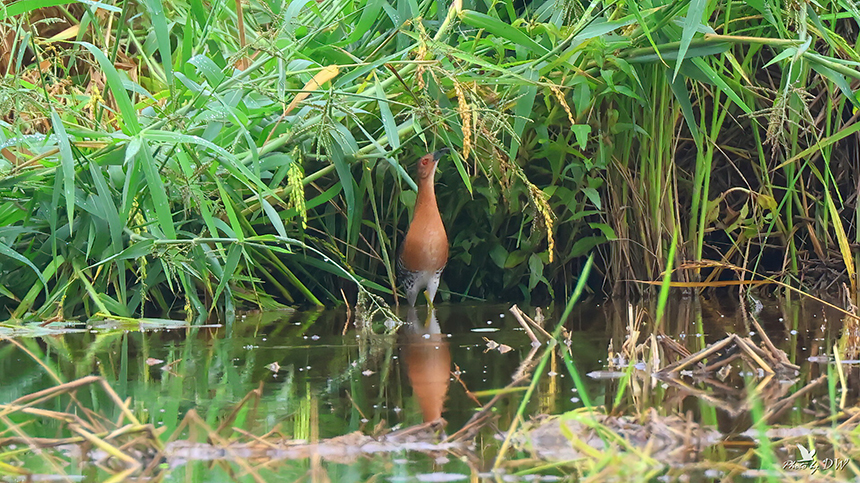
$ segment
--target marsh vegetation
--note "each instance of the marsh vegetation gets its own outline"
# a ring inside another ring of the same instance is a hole
[[[857,323],[858,155],[859,10],[850,2],[707,1],[633,2],[425,0],[306,0],[87,2],[17,0],[0,7],[0,307],[1,313],[0,475],[7,478],[206,480],[209,476],[260,482],[270,477],[340,481],[372,478],[615,479],[807,480],[856,478]],[[450,254],[437,312],[404,313],[391,307],[396,286],[394,257],[415,202],[414,163],[421,155],[444,146],[453,150],[436,175],[438,203],[450,238]],[[574,303],[590,294],[592,304],[609,294],[618,302],[594,312]],[[503,302],[504,306],[467,306],[476,301]]]
[[[414,160],[432,148],[448,145],[453,154],[439,172],[439,202],[451,239],[451,254],[441,293],[446,300],[566,300],[587,254],[597,254],[592,289],[619,295],[644,291],[631,280],[653,281],[680,264],[710,259],[724,265],[675,272],[676,282],[775,279],[801,289],[855,292],[857,141],[857,12],[844,3],[710,2],[703,0],[657,3],[502,2],[370,1],[169,3],[153,0],[140,3],[65,3],[37,11],[33,2],[11,2],[3,12],[0,99],[2,270],[0,301],[13,320],[105,316],[161,316],[179,310],[190,318],[247,307],[354,304],[360,292],[389,298],[395,284],[393,258],[414,201]]]

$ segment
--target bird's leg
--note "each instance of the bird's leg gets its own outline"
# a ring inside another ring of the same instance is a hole
[[[433,301],[430,297],[429,292],[430,291],[424,290],[425,299],[426,299],[428,306],[428,310],[432,310],[434,307]]]

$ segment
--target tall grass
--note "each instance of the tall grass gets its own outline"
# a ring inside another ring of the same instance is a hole
[[[12,4],[0,13],[0,37],[5,41],[0,74],[0,170],[0,295],[12,318],[90,315],[137,316],[184,310],[189,317],[237,307],[354,302],[356,290],[386,294],[394,290],[393,256],[415,199],[412,163],[424,152],[446,144],[457,151],[439,174],[439,200],[453,245],[442,297],[545,298],[569,293],[584,255],[598,246],[600,273],[620,291],[626,279],[655,279],[682,260],[713,258],[795,281],[816,270],[841,269],[854,290],[856,157],[855,86],[860,74],[853,45],[859,12],[840,2],[783,5],[779,2],[708,1],[593,3],[551,0],[528,3],[347,0],[249,2],[177,3],[149,0],[140,4],[72,3],[37,11],[31,1]]]

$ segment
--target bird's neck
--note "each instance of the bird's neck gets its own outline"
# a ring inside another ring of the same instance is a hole
[[[439,217],[439,215],[435,193],[434,181],[433,176],[428,176],[430,177],[420,179],[418,185],[418,191],[414,216],[415,218],[427,216],[432,216]]]

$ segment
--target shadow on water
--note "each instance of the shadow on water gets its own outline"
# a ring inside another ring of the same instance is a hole
[[[854,457],[852,435],[839,445],[831,431],[856,428],[857,355],[836,365],[834,347],[848,355],[857,331],[840,312],[815,303],[744,301],[726,295],[675,300],[661,325],[649,304],[582,304],[568,321],[561,345],[548,344],[539,329],[522,326],[505,305],[443,305],[402,311],[403,327],[379,315],[357,330],[342,311],[246,314],[230,327],[173,327],[166,321],[37,326],[6,329],[0,351],[0,430],[0,474],[26,481],[28,474],[50,479],[100,481],[114,474],[126,478],[161,478],[165,481],[207,481],[216,478],[263,481],[309,478],[318,481],[362,481],[374,477],[389,481],[453,481],[504,476],[505,481],[537,481],[584,476],[610,480],[692,477],[702,480],[813,477],[797,465],[796,445],[818,448],[819,475],[835,478],[853,474],[853,467],[836,469],[838,462]],[[553,330],[558,313],[533,308],[524,312]],[[710,346],[707,358],[684,365]],[[768,353],[761,329],[777,350]]]

